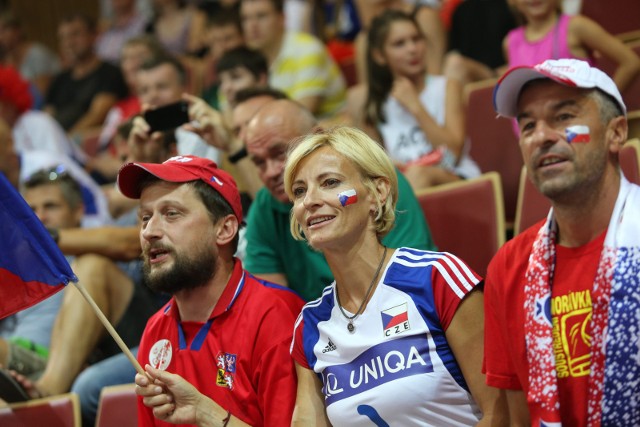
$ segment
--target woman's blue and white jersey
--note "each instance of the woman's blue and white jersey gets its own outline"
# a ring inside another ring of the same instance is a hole
[[[396,250],[364,312],[354,320],[355,331],[351,334],[347,328],[348,322],[336,303],[335,282],[326,288],[320,298],[305,305],[296,323],[292,348],[292,355],[297,363],[316,372],[322,380],[327,414],[333,426],[412,426],[468,426],[477,424],[480,413],[469,392],[461,371],[446,340],[445,333],[461,300],[482,280],[456,256],[446,253],[424,251],[406,248]]]

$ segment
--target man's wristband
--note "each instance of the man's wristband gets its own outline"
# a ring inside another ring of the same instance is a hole
[[[231,164],[235,164],[242,159],[246,157],[247,157],[248,153],[246,147],[243,147],[235,153],[231,155],[228,156],[228,159]]]

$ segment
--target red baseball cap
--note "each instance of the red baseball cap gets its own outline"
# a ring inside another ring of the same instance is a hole
[[[117,177],[117,185],[122,194],[133,199],[139,199],[141,194],[140,182],[146,175],[152,175],[164,181],[177,183],[200,180],[208,184],[215,190],[228,202],[239,222],[243,219],[241,200],[237,186],[231,175],[220,169],[214,161],[196,156],[187,155],[173,157],[160,164],[156,163],[128,163],[121,168]]]
[[[11,67],[0,66],[0,99],[15,106],[21,115],[32,107],[33,100],[30,89],[29,83],[21,77],[17,70]]]

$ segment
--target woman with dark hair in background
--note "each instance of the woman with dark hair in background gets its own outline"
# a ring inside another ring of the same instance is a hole
[[[404,12],[389,10],[374,19],[369,30],[367,58],[368,74],[368,95],[358,125],[372,135],[378,136],[394,162],[404,173],[415,190],[480,175],[478,167],[468,156],[465,150],[464,112],[460,85],[455,81],[428,73],[425,63],[426,45],[425,39],[414,18]]]

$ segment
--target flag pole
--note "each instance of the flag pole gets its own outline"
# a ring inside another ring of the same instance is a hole
[[[73,282],[74,285],[89,304],[95,313],[109,333],[116,342],[119,347],[127,357],[136,370],[141,375],[146,376],[145,372],[137,360],[103,313],[91,296],[79,282]]]

